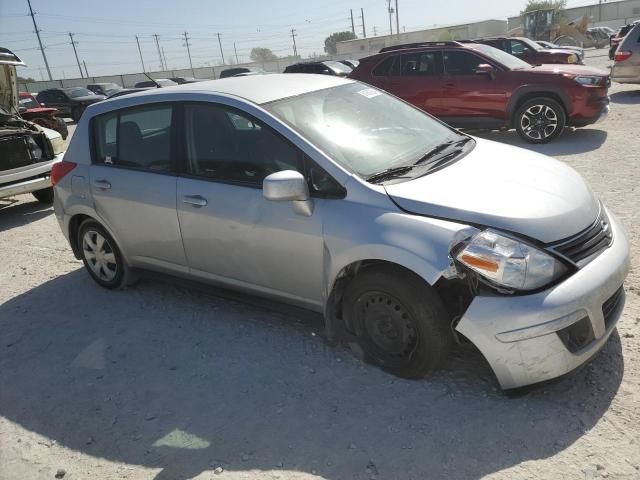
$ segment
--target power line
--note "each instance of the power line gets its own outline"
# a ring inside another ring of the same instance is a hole
[[[69,32],[68,35],[69,35],[74,52],[78,67],[78,68],[80,72],[81,78],[85,78],[84,77],[78,56],[76,48],[77,41],[76,43],[73,38],[73,33]]]
[[[32,19],[35,31],[46,68],[48,74],[49,80],[52,80],[52,76],[48,62],[44,50],[41,40],[38,27],[37,26],[34,13],[31,6],[30,0],[27,0],[31,17]]]
[[[189,34],[185,31],[183,35],[184,35],[185,42],[184,45],[185,45],[187,49],[190,67],[193,75],[195,78],[195,73],[193,69],[192,59],[191,58],[190,45],[188,35]],[[166,65],[166,60],[165,63]]]

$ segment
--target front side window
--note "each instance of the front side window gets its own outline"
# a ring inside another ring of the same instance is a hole
[[[522,42],[518,40],[510,40],[510,44],[511,54],[515,56],[520,57],[531,52],[531,49]]]
[[[447,141],[455,135],[454,131],[417,109],[379,90],[357,83],[351,83],[276,101],[265,105],[266,109],[286,123],[345,169],[365,178],[384,169],[414,163],[435,147]]]
[[[429,52],[424,52],[405,54],[401,56],[401,66],[402,76],[434,76],[442,74],[442,54],[437,51],[427,51]]]
[[[86,88],[79,87],[77,88],[71,88],[66,90],[67,95],[72,98],[76,98],[81,97],[94,95],[94,93]]]
[[[449,51],[444,53],[444,61],[447,74],[456,76],[461,75],[473,75],[480,64],[486,63],[481,57],[464,51]]]
[[[260,187],[265,177],[272,173],[284,170],[301,170],[299,157],[297,149],[272,130],[253,118],[240,112],[221,106],[206,104],[187,104],[185,108],[185,124],[188,170],[188,174],[199,177]]]
[[[396,76],[400,75],[400,63],[398,55],[394,55],[388,57],[378,65],[376,67],[373,71],[374,76]]]
[[[172,172],[171,159],[171,137],[172,105],[162,105],[139,107],[113,112],[99,116],[94,119],[95,156],[94,162],[100,164],[139,169],[158,172]]]
[[[529,64],[518,58],[506,52],[488,45],[480,44],[474,44],[472,48],[482,54],[501,65],[509,69],[528,69],[533,68]]]

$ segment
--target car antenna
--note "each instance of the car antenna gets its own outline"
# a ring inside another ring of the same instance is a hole
[[[161,85],[159,84],[151,77],[145,72],[143,72],[144,75],[155,84],[157,88],[161,88]]]

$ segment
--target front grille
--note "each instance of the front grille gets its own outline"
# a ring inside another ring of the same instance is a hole
[[[622,300],[624,292],[621,286],[608,300],[606,300],[602,306],[602,310],[605,324],[606,328],[608,328],[615,317]]]
[[[568,240],[549,246],[552,250],[577,264],[588,257],[600,253],[604,250],[609,247],[612,241],[612,234],[608,220],[602,209],[599,217],[590,227]]]

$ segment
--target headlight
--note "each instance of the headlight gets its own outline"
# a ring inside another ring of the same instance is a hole
[[[576,63],[578,62],[578,58],[577,55],[573,54],[572,54],[568,56],[567,61],[570,64]]]
[[[566,267],[552,256],[528,244],[509,238],[491,230],[485,230],[476,234],[456,256],[458,261],[497,285],[516,290],[534,290],[552,282],[561,276],[566,272]]]
[[[50,141],[52,145],[53,149],[55,155],[58,155],[64,152],[65,148],[64,141],[60,135],[57,135],[59,136],[53,138],[49,138]]]
[[[601,77],[597,76],[577,76],[573,78],[577,82],[583,85],[594,86],[599,84],[601,80]]]

